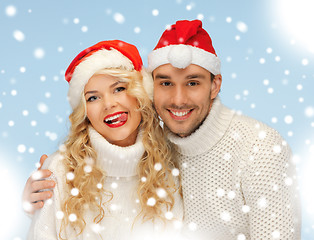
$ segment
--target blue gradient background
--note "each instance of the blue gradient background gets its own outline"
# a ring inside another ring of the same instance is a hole
[[[243,113],[266,123],[279,131],[290,145],[293,151],[300,159],[297,164],[303,212],[302,239],[314,239],[313,177],[314,133],[314,114],[305,115],[305,108],[314,107],[314,67],[314,54],[309,52],[301,43],[290,44],[292,37],[285,31],[278,14],[277,1],[266,0],[247,1],[241,0],[203,1],[171,0],[149,1],[142,0],[126,1],[118,1],[97,0],[91,1],[57,0],[53,1],[43,0],[13,1],[1,0],[0,5],[0,184],[1,193],[0,212],[0,239],[20,240],[25,239],[30,220],[22,211],[20,199],[25,182],[43,153],[52,154],[65,138],[69,124],[67,118],[70,112],[70,107],[66,99],[68,86],[64,78],[64,72],[72,59],[83,49],[99,41],[111,39],[121,39],[135,44],[139,49],[146,65],[147,54],[153,49],[166,26],[180,19],[203,18],[203,26],[211,35],[215,49],[222,62],[223,85],[220,95],[224,104]],[[25,41],[18,41],[12,36],[15,30],[21,30],[25,36]],[[38,59],[33,55],[36,48],[44,49],[44,58]],[[14,16],[7,16],[6,8],[11,5],[18,10]],[[247,26],[247,32],[241,32],[237,27],[237,22],[244,22]],[[124,22],[116,21],[114,17],[117,12],[124,16]],[[292,116],[293,122],[288,124],[285,120],[285,116]],[[135,27],[141,28],[139,34],[134,31]],[[268,88],[273,88],[274,92],[268,94]],[[85,32],[81,30],[83,26],[89,29]],[[268,48],[272,49],[272,53],[266,53]],[[261,58],[265,59],[265,64],[260,63]],[[265,79],[269,80],[269,85],[264,84]],[[79,23],[74,23],[75,18],[79,18]],[[275,60],[276,56],[280,56],[280,61]],[[36,125],[32,126],[31,121],[36,121]],[[158,10],[158,14],[153,14],[153,10]],[[229,16],[233,21],[225,21]],[[308,65],[302,64],[305,58]],[[277,122],[271,120],[275,117]]]

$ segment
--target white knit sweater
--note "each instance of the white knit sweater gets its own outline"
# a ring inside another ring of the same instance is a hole
[[[179,154],[179,163],[181,174],[185,215],[185,222],[190,230],[195,231],[192,236],[196,239],[196,233],[200,235],[200,239],[230,240],[267,239],[300,239],[300,230],[301,220],[298,196],[296,189],[297,187],[295,167],[291,161],[292,154],[288,145],[276,131],[262,123],[250,118],[238,115],[220,103],[220,99],[216,98],[207,118],[197,131],[184,139],[170,133],[169,137],[170,141],[177,145]]]
[[[97,151],[97,164],[106,171],[107,175],[104,189],[108,190],[113,193],[113,198],[110,202],[109,208],[105,210],[106,217],[97,225],[93,223],[94,214],[89,210],[85,213],[84,218],[87,224],[85,229],[79,237],[75,238],[75,230],[68,227],[66,233],[66,239],[105,239],[116,240],[137,239],[135,240],[146,239],[149,235],[149,239],[163,239],[164,234],[174,237],[178,236],[177,221],[169,222],[165,230],[163,225],[158,222],[154,224],[150,222],[135,221],[135,224],[132,230],[132,225],[139,212],[140,208],[137,198],[137,187],[140,180],[136,172],[138,163],[144,153],[144,149],[141,136],[139,135],[135,144],[128,147],[120,147],[109,143],[98,133],[91,127],[89,131],[92,147]],[[28,237],[29,240],[52,240],[59,239],[59,235],[61,224],[59,217],[61,212],[61,201],[67,192],[65,180],[66,172],[63,164],[61,155],[57,152],[47,159],[43,167],[50,169],[57,184],[54,190],[52,201],[46,201],[42,210],[35,212]],[[182,202],[181,198],[178,193],[175,196],[175,206],[172,212],[174,216],[177,220],[182,220],[183,215]]]

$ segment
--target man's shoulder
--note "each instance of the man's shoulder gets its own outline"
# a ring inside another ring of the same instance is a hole
[[[265,146],[270,146],[281,145],[289,147],[286,141],[277,130],[262,122],[254,118],[243,115],[235,115],[232,126],[233,126],[234,131],[238,133],[245,139],[249,142]]]
[[[247,130],[249,130],[255,133],[259,133],[262,134],[262,132],[266,132],[266,133],[278,135],[279,134],[277,130],[271,127],[265,123],[256,119],[245,115],[239,114],[235,114],[235,115],[232,122],[233,122],[233,125],[237,125],[238,127],[242,126]]]

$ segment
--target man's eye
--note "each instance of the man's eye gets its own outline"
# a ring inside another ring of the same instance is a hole
[[[195,86],[200,85],[196,82],[190,82],[189,81],[188,86]]]
[[[162,82],[161,85],[164,86],[171,86],[171,83],[169,82]]]
[[[123,87],[119,87],[115,89],[115,92],[120,92],[125,90],[127,88]]]
[[[98,99],[98,97],[96,96],[92,96],[88,98],[87,101],[88,102],[92,102]]]

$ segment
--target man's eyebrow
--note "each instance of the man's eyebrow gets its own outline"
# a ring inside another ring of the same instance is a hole
[[[191,74],[187,76],[186,79],[190,79],[199,78],[203,79],[206,77],[202,74]]]
[[[170,79],[170,76],[169,75],[157,73],[154,77],[154,79]]]

